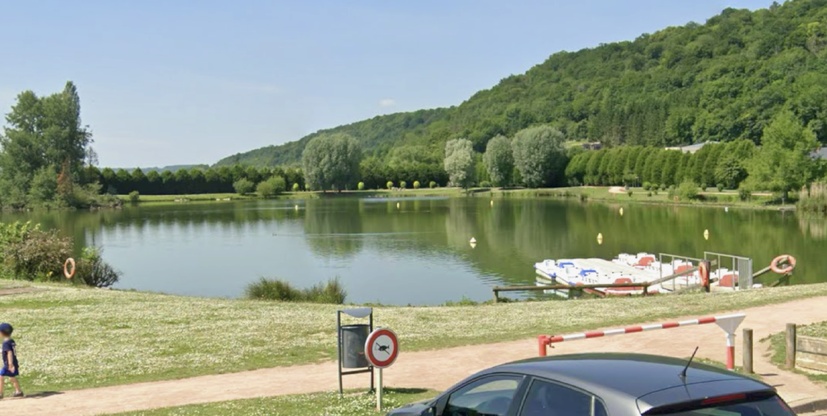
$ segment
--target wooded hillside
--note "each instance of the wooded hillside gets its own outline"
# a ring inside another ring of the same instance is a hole
[[[478,152],[484,151],[487,141],[499,134],[511,136],[519,130],[533,125],[550,124],[562,131],[569,140],[599,141],[609,145],[624,144],[662,146],[695,143],[711,140],[725,142],[743,138],[758,143],[764,128],[779,110],[788,109],[815,132],[819,141],[827,142],[827,24],[827,0],[791,0],[786,3],[755,11],[728,9],[703,24],[692,23],[642,35],[633,41],[607,44],[574,52],[560,52],[521,75],[510,76],[491,89],[480,91],[459,106],[381,116],[324,131],[350,134],[361,143],[367,154],[383,158],[394,148],[412,146],[421,154],[439,160],[447,140],[462,137],[470,139]],[[308,140],[323,132],[317,132],[294,142],[262,148],[223,159],[218,165],[248,164],[262,166],[297,164]]]

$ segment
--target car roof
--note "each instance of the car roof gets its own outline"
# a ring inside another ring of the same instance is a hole
[[[703,383],[730,381],[740,381],[739,385],[747,387],[751,390],[760,390],[773,389],[769,385],[720,368],[693,362],[687,371],[685,380],[679,377],[688,360],[653,355],[618,353],[590,353],[586,354],[563,355],[531,359],[501,365],[490,369],[485,372],[504,372],[525,374],[541,378],[546,378],[574,386],[603,398],[610,397],[629,399],[636,399],[650,393],[675,387]]]

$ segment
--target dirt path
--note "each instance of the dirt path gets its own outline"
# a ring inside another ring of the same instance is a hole
[[[63,392],[17,400],[3,400],[0,404],[0,412],[34,416],[59,414],[65,416],[102,414],[228,400],[337,390],[336,363],[321,364],[267,369],[232,374],[204,376],[181,380],[154,382]],[[404,337],[403,351],[394,367],[385,371],[386,385],[398,387],[417,387],[441,390],[476,371],[499,363],[536,356],[537,347],[535,339],[422,352],[404,353]],[[561,343],[553,350],[553,354],[580,352],[619,351],[640,352],[685,357],[689,355],[696,345],[701,346],[698,356],[719,361],[724,361],[724,334],[715,324]],[[787,322],[805,324],[827,320],[826,296],[776,305],[746,309],[747,318],[741,328],[753,328],[756,341],[783,330]],[[763,353],[767,347],[766,343],[756,344],[754,369],[769,383],[777,387],[783,396],[792,404],[827,398],[827,389],[811,382],[806,377],[778,370]],[[367,375],[346,376],[346,388],[363,388],[367,382]],[[736,362],[740,363],[741,340],[737,339]],[[536,308],[542,308],[544,303],[537,303]]]
[[[9,287],[5,288],[0,288],[0,296],[6,296],[15,295],[40,291],[41,289],[30,287]]]

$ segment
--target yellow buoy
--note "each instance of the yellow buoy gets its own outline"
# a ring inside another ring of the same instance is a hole
[[[295,205],[294,208],[295,210],[299,210],[299,206],[297,205]]]
[[[725,207],[725,212],[728,212],[729,210],[728,206]]]
[[[476,244],[477,242],[477,240],[473,237],[472,237],[469,242],[472,244]]]
[[[399,209],[400,208],[400,204],[398,201],[396,204],[396,208]]]
[[[492,206],[493,208],[494,202],[492,199],[490,202],[490,206]]]
[[[710,233],[708,229],[705,229],[703,235],[706,241],[707,239],[708,241]]]
[[[476,242],[472,242],[471,241],[470,246],[472,249],[476,247],[477,245],[477,243]]]
[[[600,245],[602,245],[603,241],[603,237],[602,233],[598,233],[597,238],[597,243]]]
[[[624,215],[624,211],[623,207],[620,207],[619,210],[619,215],[622,216]]]

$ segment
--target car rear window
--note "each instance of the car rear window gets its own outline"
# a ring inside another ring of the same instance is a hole
[[[719,404],[715,404],[715,399],[710,399],[704,405],[703,401],[696,409],[688,409],[675,412],[665,413],[656,412],[654,413],[647,412],[646,414],[652,414],[678,416],[796,416],[783,401],[778,396],[768,398],[759,400],[740,400],[724,401]]]

